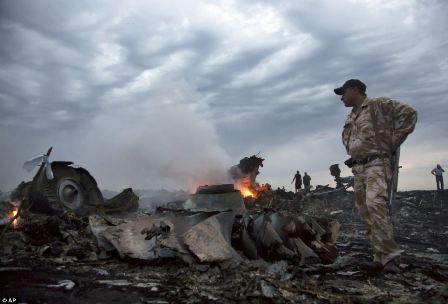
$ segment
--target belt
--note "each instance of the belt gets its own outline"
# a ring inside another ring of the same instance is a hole
[[[364,165],[374,160],[384,157],[388,158],[389,156],[387,154],[379,155],[381,154],[377,154],[375,155],[371,155],[365,158],[361,159],[354,159],[353,162],[354,165]]]

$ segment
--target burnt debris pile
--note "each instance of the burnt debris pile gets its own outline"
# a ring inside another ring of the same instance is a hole
[[[156,205],[153,198],[139,206],[139,198],[130,188],[105,200],[93,177],[84,168],[76,168],[69,162],[48,162],[49,153],[28,162],[28,168],[38,165],[39,169],[32,181],[20,184],[13,193],[1,193],[0,212],[0,289],[3,295],[14,297],[20,302],[110,303],[118,302],[145,303],[189,303],[206,302],[229,303],[241,302],[250,303],[270,302],[281,303],[446,303],[448,298],[447,284],[448,280],[448,191],[419,191],[399,192],[390,206],[397,240],[404,251],[398,272],[372,274],[365,267],[373,253],[364,236],[364,227],[355,209],[353,192],[349,191],[350,179],[342,179],[335,173],[339,187],[320,186],[295,193],[280,188],[275,190],[268,184],[260,185],[254,181],[263,160],[256,155],[243,159],[237,167],[240,192],[231,184],[200,186],[194,194],[176,193],[171,196],[174,200],[163,202],[158,192]],[[243,197],[244,186],[250,195]]]
[[[448,212],[448,197],[445,192],[425,191],[400,192],[395,199],[392,210],[397,238],[404,251],[400,267],[402,273],[384,273],[372,276],[363,266],[370,258],[372,252],[363,234],[364,228],[353,206],[353,193],[345,190],[315,196],[307,195],[300,197],[282,190],[274,190],[264,198],[266,202],[246,208],[240,194],[231,185],[203,186],[186,200],[172,202],[150,214],[139,212],[102,212],[80,215],[67,209],[61,214],[48,214],[24,208],[14,223],[10,221],[19,207],[16,201],[5,200],[0,206],[2,221],[0,284],[8,293],[21,294],[24,301],[60,301],[69,298],[71,303],[92,302],[109,302],[118,296],[124,301],[147,303],[153,302],[166,303],[178,301],[192,303],[204,301],[226,303],[240,302],[257,303],[261,300],[278,302],[329,303],[382,303],[394,301],[398,303],[445,303],[448,296],[446,286],[448,278],[448,225],[445,220]]]
[[[187,199],[170,205],[171,209],[159,208],[157,212],[150,214],[139,212],[124,212],[119,206],[129,200],[134,200],[132,193],[127,190],[112,199],[117,212],[110,208],[105,212],[100,208],[97,212],[82,216],[67,208],[60,214],[53,214],[52,209],[45,213],[40,210],[22,208],[19,217],[11,222],[15,206],[10,202],[4,204],[3,213],[4,232],[2,252],[4,256],[14,257],[24,253],[35,254],[42,257],[63,258],[74,260],[95,260],[113,256],[115,251],[121,259],[131,258],[151,261],[176,258],[188,264],[199,263],[219,263],[237,265],[244,259],[273,261],[286,259],[298,264],[331,263],[337,258],[337,250],[335,244],[339,234],[340,225],[337,221],[298,215],[292,212],[268,211],[259,214],[247,212],[241,194],[231,184],[199,187],[198,191]]]

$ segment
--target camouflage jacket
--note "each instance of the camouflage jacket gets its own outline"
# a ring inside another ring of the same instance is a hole
[[[342,140],[347,152],[352,158],[359,159],[372,155],[387,153],[389,154],[393,152],[403,143],[406,138],[414,129],[417,119],[417,113],[413,108],[407,105],[391,99],[383,97],[377,98],[366,98],[357,112],[353,110],[347,117],[342,134]],[[374,122],[372,122],[372,116],[376,121],[377,135],[375,135],[374,126]]]

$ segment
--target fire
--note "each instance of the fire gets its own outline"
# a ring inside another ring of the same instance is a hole
[[[12,211],[10,217],[12,219],[16,216],[18,212],[18,208],[16,206]],[[19,217],[15,219],[14,220],[12,223],[12,228],[17,228],[19,219]]]
[[[251,187],[250,181],[249,178],[245,177],[237,181],[234,186],[235,186],[236,189],[239,189],[243,198],[251,197],[255,199],[258,197],[258,193],[257,188]],[[255,185],[258,186],[258,185],[259,184]]]
[[[244,188],[240,189],[240,191],[241,193],[244,198],[249,197],[257,198],[256,197],[256,195],[247,188]]]

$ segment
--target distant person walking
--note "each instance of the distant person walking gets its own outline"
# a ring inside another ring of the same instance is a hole
[[[303,178],[303,182],[305,190],[309,191],[311,186],[310,184],[311,178],[307,173],[308,172],[305,172]]]
[[[437,166],[433,169],[431,170],[431,174],[433,174],[436,178],[437,190],[444,190],[443,176],[443,172],[445,172],[441,166],[439,165],[441,164],[437,164]]]
[[[294,177],[291,183],[293,183],[295,180],[295,192],[297,193],[302,186],[302,178],[298,170]]]

